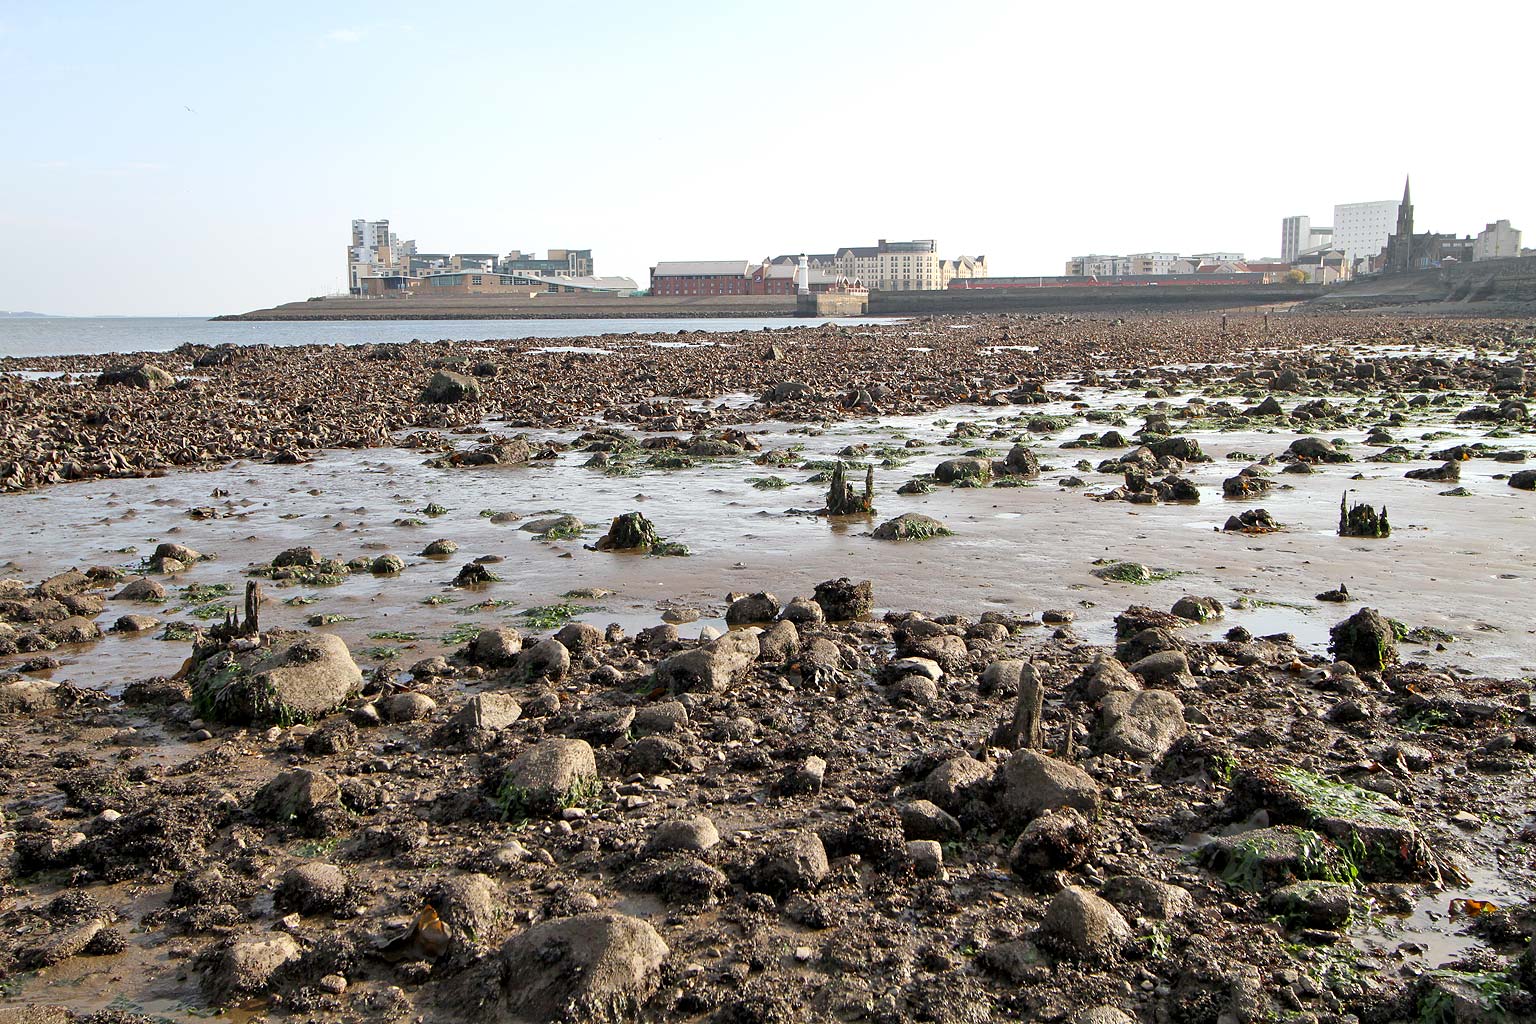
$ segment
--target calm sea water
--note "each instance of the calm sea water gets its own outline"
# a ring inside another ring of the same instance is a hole
[[[835,323],[852,325],[890,323],[895,319],[872,317],[828,319],[786,317],[768,318],[629,319],[617,318],[526,320],[251,322],[215,322],[197,318],[81,318],[0,318],[0,356],[43,356],[171,350],[185,343],[216,345],[225,343],[274,345],[399,343],[413,341],[588,337],[606,334],[670,334],[682,331],[729,332]]]

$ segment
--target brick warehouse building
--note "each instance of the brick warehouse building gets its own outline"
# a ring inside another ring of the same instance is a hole
[[[661,262],[651,269],[651,295],[657,296],[786,295],[795,295],[798,289],[796,278],[797,264],[766,261],[758,266],[746,261],[693,261],[689,262]],[[811,267],[809,285],[812,292],[840,291],[849,288],[844,275],[818,267]]]
[[[713,296],[750,294],[752,267],[748,260],[730,261],[697,261],[661,262],[650,269],[650,294],[654,296]]]

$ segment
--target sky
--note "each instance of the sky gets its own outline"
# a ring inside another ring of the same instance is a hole
[[[816,0],[519,4],[31,2],[0,0],[0,308],[64,314],[201,315],[236,312],[343,290],[350,220],[384,219],[427,252],[593,248],[597,272],[641,281],[657,260],[744,259],[909,238],[937,238],[942,257],[987,255],[992,275],[1059,274],[1067,257],[1087,253],[1240,251],[1251,257],[1278,255],[1281,218],[1302,212],[1328,225],[1334,203],[1397,198],[1411,172],[1418,229],[1472,234],[1499,217],[1536,236],[1536,135],[1523,126],[1536,7],[1518,3],[1150,4]]]

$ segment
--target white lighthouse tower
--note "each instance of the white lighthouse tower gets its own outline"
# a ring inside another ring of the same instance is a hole
[[[807,296],[811,293],[809,275],[810,275],[808,258],[807,254],[800,254],[796,277],[797,283],[797,294],[801,296]]]

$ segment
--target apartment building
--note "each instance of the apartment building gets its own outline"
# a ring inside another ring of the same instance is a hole
[[[1400,204],[1397,200],[1376,201],[1342,204],[1334,206],[1334,217],[1332,247],[1344,252],[1351,263],[1361,259],[1371,259],[1380,254],[1396,229]]]
[[[1472,260],[1477,261],[1519,257],[1521,253],[1522,232],[1512,228],[1509,220],[1499,220],[1489,224],[1476,236],[1472,252]]]

